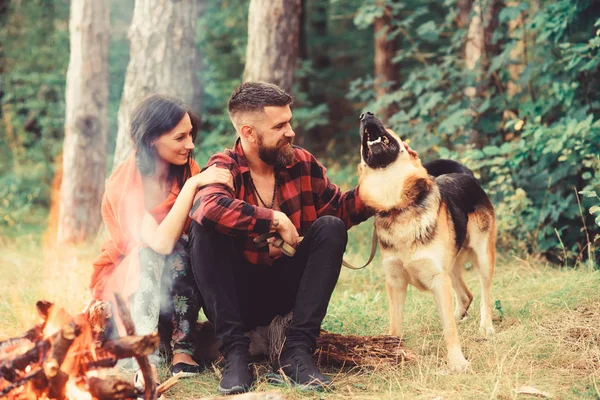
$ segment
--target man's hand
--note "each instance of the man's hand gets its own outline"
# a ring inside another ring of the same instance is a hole
[[[416,158],[418,158],[418,153],[409,146],[406,142],[402,142],[404,146],[410,155]]]
[[[274,221],[273,227],[276,232],[278,232],[283,240],[290,245],[296,246],[299,238],[299,234],[296,228],[287,215],[282,212],[278,211],[274,211]]]

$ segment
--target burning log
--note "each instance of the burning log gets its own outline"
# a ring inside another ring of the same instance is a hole
[[[47,301],[37,301],[36,306],[38,314],[42,320],[42,323],[36,325],[20,336],[2,341],[0,341],[0,359],[4,359],[6,355],[21,346],[30,343],[34,343],[43,338],[43,332],[51,310],[53,305],[53,304]]]
[[[143,394],[131,384],[116,378],[112,378],[102,379],[94,377],[89,377],[87,383],[90,394],[95,398],[99,400],[111,400],[128,399],[137,398]]]
[[[118,360],[117,358],[111,358],[105,358],[89,362],[84,365],[84,368],[86,371],[99,369],[106,368],[111,368],[115,366],[117,364]]]
[[[157,333],[144,336],[134,336],[134,326],[130,314],[121,298],[118,298],[118,310],[129,336],[107,341],[98,339],[99,335],[104,335],[105,323],[111,316],[104,302],[89,308],[82,314],[72,317],[63,309],[52,309],[52,304],[47,302],[37,302],[37,309],[43,322],[35,326],[20,337],[7,340],[0,344],[0,397],[19,398],[49,398],[59,400],[79,398],[80,393],[98,400],[139,398],[143,394],[145,399],[156,399],[157,388],[147,355],[155,351],[159,344],[159,338]],[[87,376],[88,370],[112,367],[116,365],[118,359],[135,357],[148,384],[143,392],[130,383],[114,378],[103,379]],[[160,387],[163,392],[172,386],[177,380],[172,380]]]
[[[12,382],[16,379],[17,371],[23,371],[31,364],[40,362],[50,349],[51,347],[50,339],[44,339],[37,342],[33,348],[20,355],[5,358],[0,365],[0,377],[8,381]]]
[[[147,356],[145,355],[140,355],[135,357],[137,361],[143,376],[145,384],[144,393],[144,400],[157,400],[156,383],[152,369]],[[117,293],[115,293],[115,298],[119,315],[129,337],[135,335],[135,327],[131,315],[123,298]]]
[[[151,354],[158,348],[160,340],[157,331],[147,336],[126,336],[105,342],[103,349],[115,355],[117,359],[146,356]]]
[[[112,318],[112,314],[110,304],[107,302],[93,300],[88,306],[85,311],[86,318],[90,323],[95,341],[98,343],[103,343],[106,339],[106,329],[109,323],[110,318]]]
[[[41,378],[45,378],[42,368],[34,371],[29,373],[22,377],[17,381],[4,388],[0,392],[0,398],[5,396],[14,390],[24,385],[33,380]]]

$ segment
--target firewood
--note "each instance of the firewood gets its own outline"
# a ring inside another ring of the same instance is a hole
[[[135,356],[143,376],[145,384],[144,393],[144,400],[157,400],[156,383],[154,375],[149,361],[147,356]],[[115,297],[118,313],[125,328],[128,336],[135,336],[135,326],[128,308],[125,301],[120,294],[115,293]]]
[[[36,325],[20,336],[0,341],[0,360],[6,359],[10,353],[19,347],[33,343],[35,343],[43,338],[43,331],[53,304],[47,301],[37,301],[36,306],[38,314],[42,320],[42,322]]]
[[[87,380],[88,388],[91,395],[95,398],[99,400],[127,399],[136,398],[142,395],[141,391],[135,388],[131,383],[112,377],[102,379],[95,377],[89,377]]]
[[[106,329],[112,316],[112,313],[110,303],[101,301],[93,300],[88,306],[85,311],[85,314],[92,328],[93,336],[97,343],[103,343],[106,339]]]
[[[382,336],[365,336],[345,335],[332,333],[322,330],[320,335],[317,339],[317,347],[315,355],[317,361],[320,366],[350,367],[373,367],[384,364],[393,365],[406,361],[411,361],[416,358],[414,354],[404,348],[404,340],[399,337],[386,335]],[[267,337],[262,337],[258,334],[262,330],[257,330],[248,335],[251,340],[250,349],[263,347],[253,343],[266,341],[269,349],[269,354],[265,354],[272,364],[278,356],[285,341],[285,329],[291,322],[291,314],[288,315],[275,317],[268,328]],[[213,361],[217,359],[214,355],[213,348],[218,347],[219,343],[214,335],[214,330],[209,321],[197,325],[197,335],[195,356],[209,354],[211,358],[197,357],[206,361]],[[203,340],[197,340],[201,333]],[[264,355],[262,354],[255,354],[251,352],[251,355]]]
[[[48,380],[49,397],[58,400],[63,400],[65,396],[65,387],[69,378],[67,374],[60,369],[64,361],[71,346],[75,340],[81,333],[81,327],[73,320],[64,325],[62,329],[54,335],[54,339],[52,343],[52,347],[46,361],[43,363],[43,370]]]
[[[121,359],[125,358],[150,355],[158,348],[160,340],[157,332],[153,332],[152,334],[144,336],[128,336],[119,338],[105,342],[103,349],[113,354],[116,358]]]
[[[31,372],[20,378],[16,381],[8,386],[4,388],[0,391],[0,398],[5,396],[15,389],[20,387],[37,378],[44,377],[44,373],[42,369],[38,369]]]
[[[315,355],[320,365],[328,365],[340,367],[350,367],[354,366],[365,367],[375,367],[383,364],[392,365],[399,364],[404,361],[411,361],[415,359],[415,355],[407,350],[403,347],[404,339],[396,336],[366,336],[344,335],[322,331],[317,340],[317,349]]]
[[[48,377],[48,397],[51,399],[60,400],[64,400],[65,398],[67,381],[69,380],[69,375],[59,369],[52,377]],[[48,376],[46,370],[45,373]]]
[[[113,357],[111,358],[105,358],[85,363],[84,368],[85,371],[100,369],[107,368],[111,368],[115,366],[117,364],[118,360],[119,359]]]
[[[51,348],[51,339],[44,339],[36,342],[34,347],[22,354],[10,358],[6,357],[0,364],[0,377],[11,382],[16,379],[18,371],[24,371],[26,367],[32,364],[39,363],[45,356]]]
[[[218,396],[218,397],[213,396],[207,397],[203,397],[196,400],[285,400],[285,398],[280,392],[274,391],[276,392],[253,392],[227,396],[225,397]]]

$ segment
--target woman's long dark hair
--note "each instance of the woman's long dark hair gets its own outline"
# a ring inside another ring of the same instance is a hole
[[[186,113],[190,116],[192,127],[191,133],[193,142],[195,141],[200,123],[199,117],[191,111],[187,105],[181,100],[170,96],[156,94],[150,96],[138,105],[133,115],[130,127],[131,136],[136,152],[136,163],[142,175],[148,176],[153,174],[156,166],[155,161],[158,155],[152,143],[155,139],[173,129],[182,119]],[[169,180],[176,180],[180,188],[191,175],[190,161],[193,157],[193,152],[189,152],[188,161],[185,165],[170,165],[169,174]]]

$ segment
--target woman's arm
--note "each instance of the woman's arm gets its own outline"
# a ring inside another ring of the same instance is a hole
[[[223,184],[229,187],[233,190],[233,180],[230,171],[213,165],[202,172],[188,179],[183,186],[173,206],[163,221],[159,225],[149,212],[145,212],[141,227],[140,236],[143,242],[156,252],[160,254],[170,254],[180,237],[186,222],[195,194],[200,187],[210,184]]]

